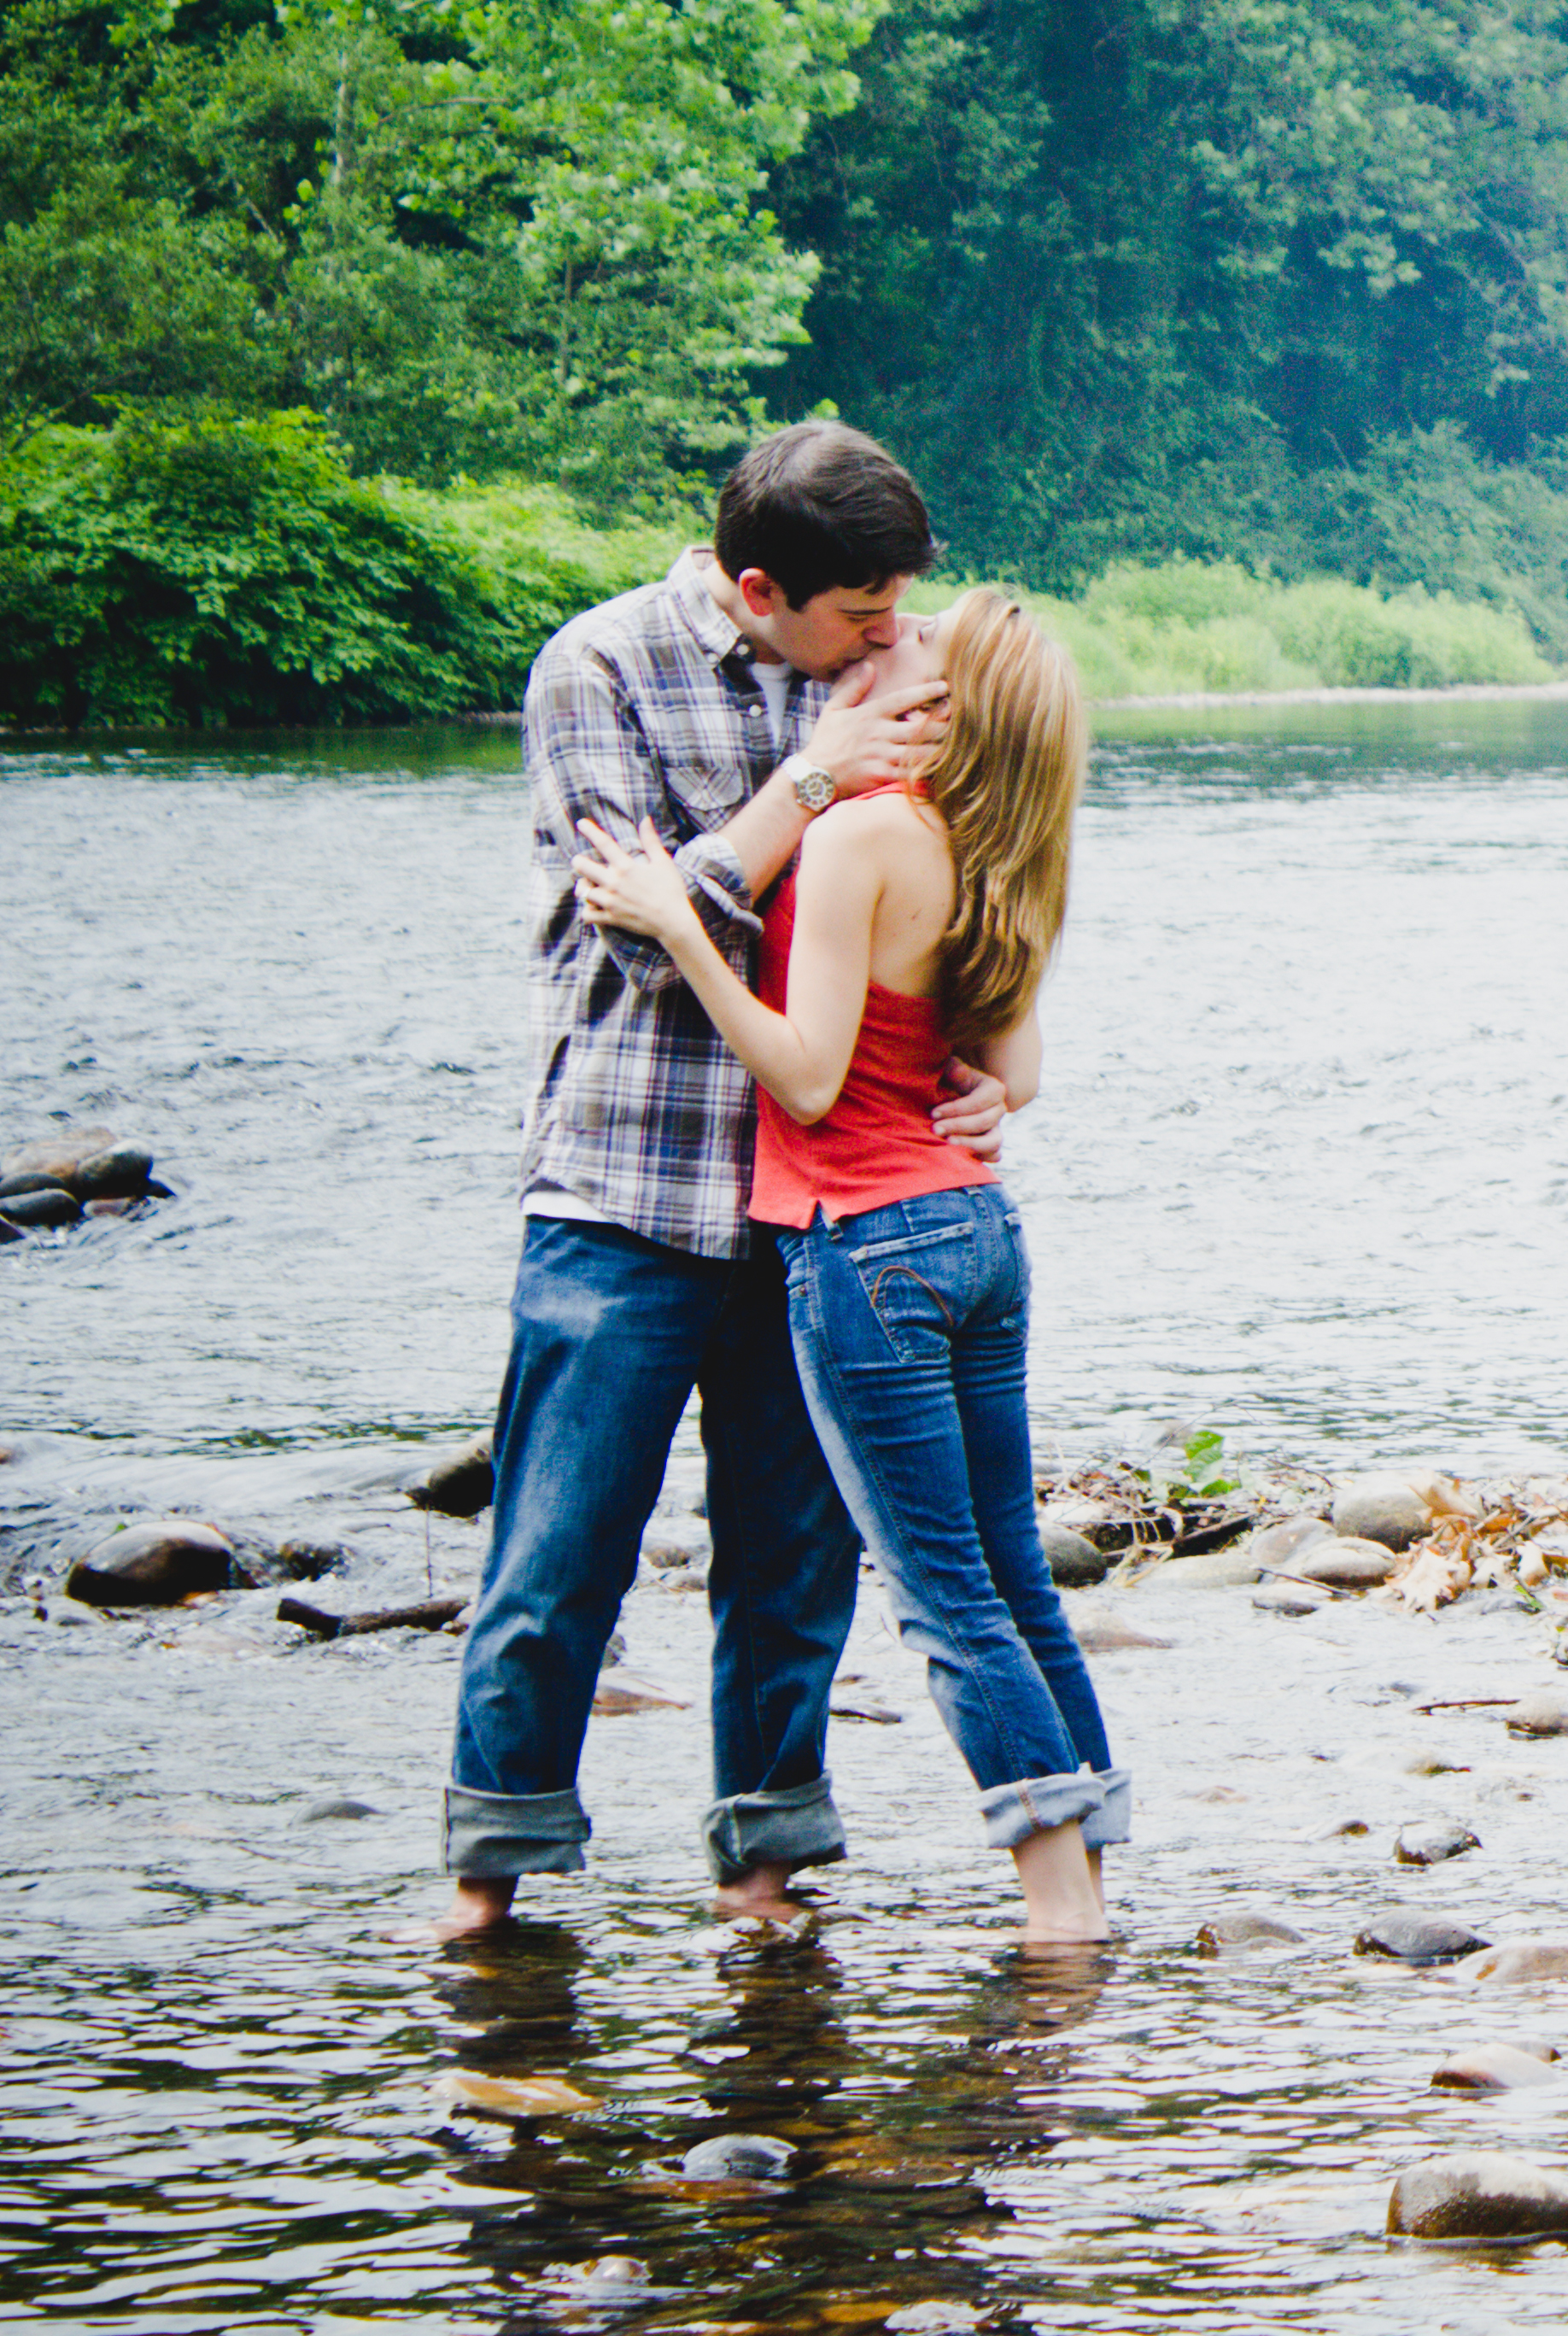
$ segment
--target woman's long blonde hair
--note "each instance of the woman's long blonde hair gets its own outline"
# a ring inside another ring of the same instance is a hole
[[[1047,638],[1018,605],[989,587],[966,592],[949,618],[945,662],[950,723],[942,742],[920,775],[921,789],[947,825],[956,881],[955,912],[940,943],[940,1001],[952,1045],[958,1051],[1018,1024],[1043,977],[1066,915],[1073,821],[1086,761],[1086,727],[1076,673],[1066,652]]]

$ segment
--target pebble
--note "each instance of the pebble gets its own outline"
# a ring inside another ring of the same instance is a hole
[[[1352,1479],[1335,1494],[1330,1515],[1336,1534],[1368,1539],[1395,1552],[1402,1552],[1430,1531],[1433,1521],[1430,1506],[1412,1488],[1407,1479],[1396,1475],[1381,1474]]]
[[[1074,1635],[1082,1652],[1086,1654],[1106,1654],[1114,1652],[1144,1650],[1168,1650],[1174,1642],[1141,1630],[1114,1615],[1101,1612],[1086,1616],[1072,1622]]]
[[[407,1497],[416,1508],[451,1516],[472,1518],[493,1503],[494,1479],[491,1437],[487,1434],[434,1461],[422,1475],[403,1485]]]
[[[1304,1935],[1292,1926],[1275,1918],[1251,1914],[1222,1916],[1202,1925],[1195,1941],[1200,1952],[1212,1957],[1233,1950],[1305,1943]]]
[[[347,1562],[349,1552],[342,1543],[289,1540],[281,1544],[277,1552],[278,1565],[288,1579],[299,1582],[317,1582]]]
[[[1434,2088],[1477,2091],[1498,2091],[1561,2084],[1563,2076],[1535,2055],[1503,2041],[1489,2041],[1454,2055],[1435,2071],[1429,2082]]]
[[[1482,1846],[1476,1835],[1459,1825],[1408,1825],[1399,1832],[1393,1853],[1397,1863],[1428,1867]]]
[[[170,1518],[131,1527],[109,1536],[70,1570],[64,1584],[65,1596],[96,1607],[173,1604],[193,1592],[227,1589],[234,1584],[238,1572],[234,1545],[212,1526],[180,1518]]]
[[[1259,1587],[1251,1602],[1257,1610],[1291,1617],[1303,1617],[1319,1611],[1335,1601],[1329,1587],[1282,1582],[1270,1582]]]
[[[1040,1541],[1055,1582],[1058,1588],[1078,1588],[1097,1586],[1120,1561],[1121,1552],[1100,1549],[1083,1533],[1052,1522],[1047,1512],[1039,1518]]]
[[[1456,1977],[1476,1982],[1526,1983],[1568,1977],[1568,1939],[1524,1939],[1496,1945],[1465,1960],[1456,1967]]]
[[[1387,2228],[1389,2234],[1435,2240],[1524,2238],[1568,2234],[1568,2179],[1503,2153],[1475,2151],[1436,2158],[1405,2170],[1395,2183],[1389,2202]]]
[[[781,2179],[787,2174],[795,2154],[790,2145],[771,2136],[736,2133],[710,2137],[689,2149],[682,2162],[682,2173],[688,2178],[708,2180],[736,2179]]]
[[[601,1716],[617,1716],[657,1708],[682,1709],[689,1708],[685,1700],[669,1696],[628,1675],[618,1672],[612,1676],[601,1676],[592,1700],[592,1710]]]
[[[461,2069],[451,2071],[437,2081],[437,2091],[467,2106],[492,2114],[518,2118],[536,2117],[595,2107],[598,2102],[560,2079],[550,2078],[521,2078],[485,2076]]]
[[[1504,1716],[1509,1733],[1528,1737],[1545,1737],[1568,1734],[1568,1698],[1558,1693],[1547,1690],[1524,1698],[1505,1710]]]
[[[1485,1949],[1490,1943],[1467,1925],[1425,1915],[1397,1913],[1368,1926],[1355,1937],[1354,1951],[1357,1954],[1383,1956],[1418,1965],[1455,1961]]]

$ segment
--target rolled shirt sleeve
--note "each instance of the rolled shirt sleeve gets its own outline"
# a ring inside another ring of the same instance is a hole
[[[613,666],[590,650],[568,651],[551,643],[535,667],[525,706],[524,749],[540,843],[553,842],[567,861],[587,847],[577,822],[589,817],[626,848],[636,848],[641,819],[650,817],[682,875],[689,896],[712,940],[744,976],[750,939],[762,930],[738,856],[722,834],[701,828],[684,835],[659,759]],[[638,991],[657,992],[682,978],[662,945],[648,937],[601,926],[597,937],[623,978]],[[746,798],[738,776],[734,800],[713,806],[722,826]]]

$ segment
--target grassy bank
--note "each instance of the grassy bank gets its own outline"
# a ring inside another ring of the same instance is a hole
[[[1022,595],[1044,628],[1071,648],[1090,697],[1100,699],[1211,692],[1278,691],[1316,687],[1441,687],[1460,685],[1529,685],[1555,678],[1522,618],[1513,610],[1416,589],[1388,595],[1330,578],[1286,586],[1255,577],[1235,563],[1202,564],[1179,560],[1151,568],[1115,564],[1076,600]],[[911,602],[923,609],[942,606],[953,588],[928,580],[914,588]]]
[[[130,417],[114,431],[47,430],[0,462],[0,725],[74,727],[380,722],[515,708],[541,643],[577,611],[661,572],[701,521],[607,530],[588,526],[557,491],[513,482],[434,490],[350,475],[336,445],[311,416],[168,423]],[[1417,687],[1542,683],[1554,676],[1522,616],[1512,607],[1413,589],[1388,595],[1331,579],[1281,586],[1230,563],[1112,566],[1076,600],[1025,596],[1040,620],[1074,651],[1091,698],[1351,686]],[[939,578],[915,587],[912,607],[940,608],[960,586]]]

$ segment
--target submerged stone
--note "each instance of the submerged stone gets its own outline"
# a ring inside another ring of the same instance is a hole
[[[1410,1825],[1401,1829],[1396,1842],[1394,1854],[1397,1863],[1428,1867],[1482,1846],[1475,1834],[1456,1824]]]
[[[1099,1654],[1143,1650],[1159,1650],[1170,1649],[1172,1641],[1143,1631],[1112,1614],[1099,1613],[1086,1616],[1072,1622],[1074,1634],[1082,1653]]]
[[[795,2154],[791,2146],[772,2136],[737,2133],[711,2137],[695,2146],[683,2158],[682,2172],[687,2178],[702,2180],[745,2179],[781,2179],[787,2174]]]
[[[1568,2179],[1503,2153],[1475,2151],[1436,2158],[1404,2171],[1396,2182],[1389,2201],[1387,2226],[1389,2234],[1432,2240],[1510,2240],[1568,2234]]]
[[[1544,1737],[1568,1734],[1568,1698],[1557,1692],[1547,1690],[1523,1698],[1505,1710],[1504,1716],[1509,1733],[1529,1737]]]
[[[308,1823],[334,1821],[358,1821],[379,1814],[372,1806],[349,1797],[326,1797],[312,1803],[302,1814],[302,1821]]]
[[[1213,1957],[1228,1952],[1305,1943],[1304,1935],[1290,1925],[1275,1918],[1254,1914],[1238,1914],[1215,1918],[1201,1926],[1195,1941],[1200,1952]]]
[[[1452,2056],[1435,2071],[1429,2082],[1434,2088],[1477,2091],[1506,2090],[1563,2084],[1562,2072],[1520,2047],[1498,2040],[1485,2042]]]
[[[1310,1585],[1293,1582],[1270,1581],[1263,1583],[1254,1593],[1251,1603],[1258,1610],[1290,1617],[1303,1617],[1319,1611],[1334,1601],[1331,1591],[1326,1586]]]
[[[1456,1977],[1478,1982],[1526,1983],[1568,1976],[1568,1939],[1523,1939],[1493,1946],[1456,1965]]]
[[[50,1185],[5,1199],[3,1211],[13,1225],[29,1230],[57,1228],[78,1223],[83,1215],[80,1202],[63,1188]]]
[[[146,1190],[153,1163],[151,1153],[135,1144],[117,1143],[94,1153],[75,1163],[65,1179],[71,1190],[82,1200],[133,1198]]]
[[[1354,1952],[1386,1957],[1420,1966],[1456,1960],[1485,1949],[1489,1943],[1466,1924],[1418,1914],[1393,1913],[1367,1927],[1355,1937]]]
[[[234,1545],[213,1527],[187,1519],[172,1518],[135,1526],[111,1535],[69,1571],[64,1586],[66,1596],[97,1607],[172,1604],[193,1593],[232,1587],[239,1572]]]

